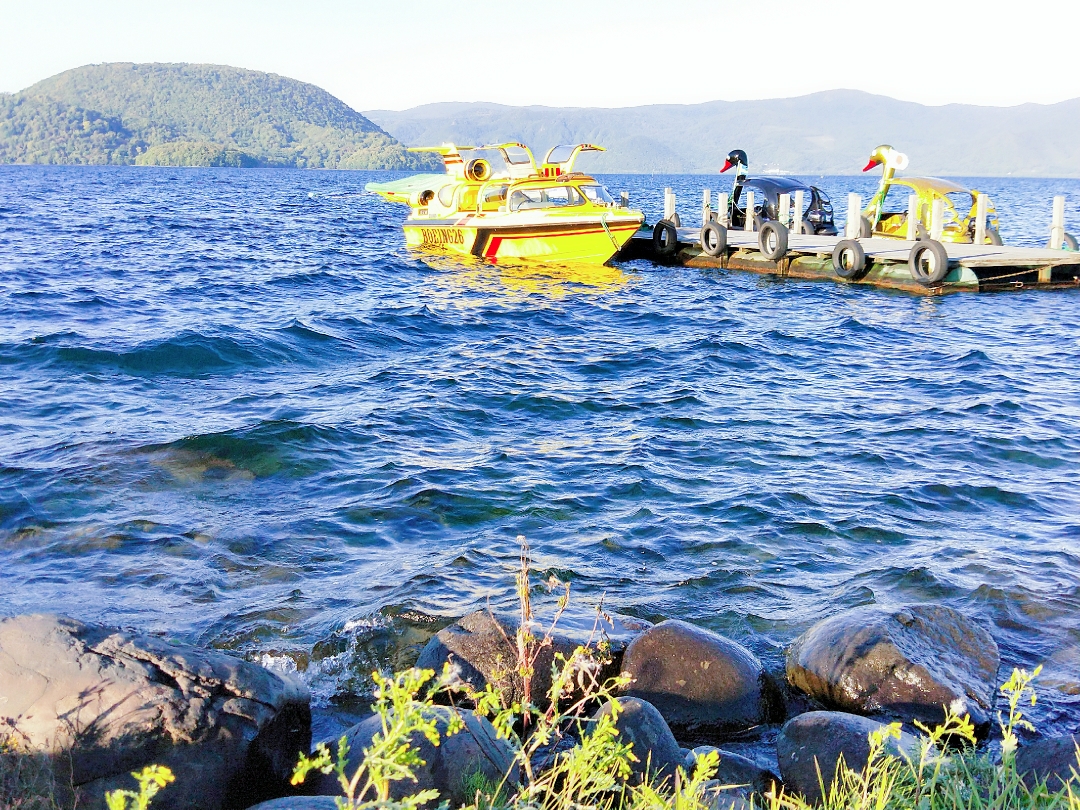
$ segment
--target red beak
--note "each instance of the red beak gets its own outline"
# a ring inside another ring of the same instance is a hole
[[[726,160],[724,165],[719,172],[723,173],[725,172],[732,167],[733,164],[729,161],[731,160]]]
[[[873,168],[881,162],[877,160],[871,159],[866,166],[861,170],[864,172],[868,171]]]

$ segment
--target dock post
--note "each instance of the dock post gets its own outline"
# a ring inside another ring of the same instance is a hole
[[[849,193],[848,198],[847,217],[845,227],[845,234],[846,238],[853,239],[859,238],[861,230],[861,196],[856,193]]]
[[[709,222],[712,218],[711,199],[711,193],[710,189],[706,188],[703,191],[702,216],[702,222],[703,226]]]
[[[663,218],[670,221],[674,215],[675,211],[675,204],[674,193],[670,187],[666,187],[664,190],[664,211]]]
[[[1050,249],[1061,250],[1063,245],[1065,232],[1064,225],[1064,212],[1065,196],[1058,195],[1053,198],[1053,208],[1049,247]]]
[[[790,227],[790,195],[787,193],[781,193],[778,198],[777,215],[778,221],[786,227]]]
[[[794,192],[794,209],[792,213],[791,229],[797,234],[802,234],[802,218],[804,206],[804,192],[801,188]]]
[[[931,239],[940,241],[943,232],[944,222],[944,200],[940,199],[936,199],[933,203],[932,208],[930,233]]]
[[[730,225],[728,213],[728,194],[724,192],[720,192],[717,196],[717,211],[719,223],[726,228]]]
[[[985,194],[980,193],[977,198],[976,205],[976,216],[973,243],[977,245],[984,244],[986,236],[986,222],[988,206],[988,200]]]
[[[918,212],[918,196],[912,193],[908,198],[907,228],[906,237],[908,241],[916,241],[918,238],[918,225],[919,221]]]
[[[744,221],[744,231],[754,232],[754,192],[751,190],[747,190],[745,196],[745,207],[746,215]]]

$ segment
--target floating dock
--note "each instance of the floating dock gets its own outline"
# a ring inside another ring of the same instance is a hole
[[[690,267],[732,269],[801,279],[821,279],[891,288],[931,295],[963,291],[1011,291],[1025,289],[1080,288],[1080,251],[942,242],[948,258],[948,271],[940,282],[929,284],[916,280],[909,268],[909,256],[917,241],[886,238],[857,238],[865,254],[865,268],[855,280],[841,277],[834,267],[833,252],[839,242],[851,238],[842,234],[833,236],[787,233],[787,250],[781,258],[771,260],[765,256],[758,231],[730,228],[726,229],[726,247],[716,255],[709,255],[701,246],[701,228],[675,227],[677,245],[665,240],[654,239],[654,225],[645,224],[630,240],[616,258],[620,260],[643,258],[662,264],[677,264]],[[663,222],[677,221],[671,209]]]

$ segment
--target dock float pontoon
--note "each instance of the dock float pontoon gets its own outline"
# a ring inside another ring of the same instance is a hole
[[[679,227],[672,193],[664,201],[666,218],[638,230],[616,257],[620,260],[643,258],[663,264],[678,264],[690,267],[733,269],[801,279],[824,279],[892,288],[923,294],[938,294],[961,291],[1080,288],[1080,252],[1072,250],[886,238],[800,234],[788,231],[782,223],[764,222],[760,231],[724,227],[709,210],[706,195],[703,229]],[[1061,231],[1059,204],[1055,199],[1055,234]],[[853,199],[849,208],[858,212],[857,202]],[[704,231],[713,224],[712,237]]]

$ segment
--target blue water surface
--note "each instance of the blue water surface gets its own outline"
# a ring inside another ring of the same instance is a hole
[[[1046,662],[1036,719],[1049,730],[1080,728],[1080,296],[1071,291],[921,297],[871,288],[633,262],[610,268],[516,269],[411,255],[402,245],[403,210],[362,191],[376,173],[151,168],[1,167],[0,183],[0,615],[46,610],[158,632],[304,673],[326,712],[364,688],[371,667],[407,664],[438,622],[484,606],[510,606],[521,535],[530,543],[538,576],[568,579],[582,611],[594,604],[652,620],[679,617],[733,636],[779,670],[785,646],[812,622],[854,605],[949,604],[985,623],[1003,650],[1004,668]],[[1080,223],[1080,180],[970,180],[994,196],[1007,243],[1044,244],[1053,194],[1069,195],[1068,221]],[[691,223],[704,185],[724,191],[727,179],[680,176],[607,177],[656,218],[665,185],[676,189]],[[848,189],[868,194],[875,178],[815,179],[842,203]]]

